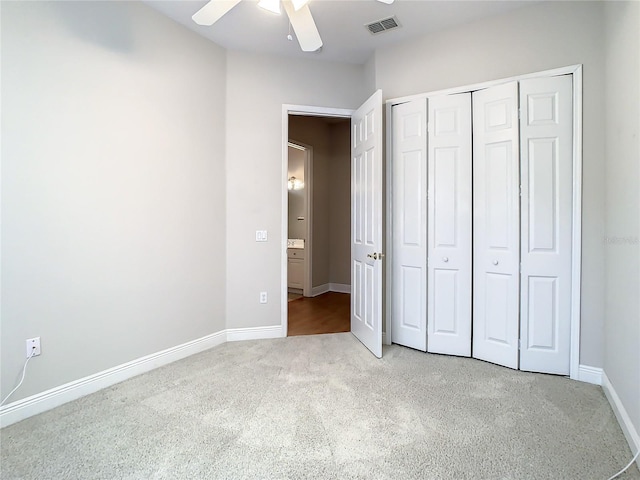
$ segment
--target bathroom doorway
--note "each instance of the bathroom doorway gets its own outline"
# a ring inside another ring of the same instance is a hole
[[[291,141],[288,144],[288,173],[287,177],[288,213],[287,260],[287,275],[288,301],[303,297],[311,297],[312,261],[312,229],[313,187],[312,176],[313,146]]]

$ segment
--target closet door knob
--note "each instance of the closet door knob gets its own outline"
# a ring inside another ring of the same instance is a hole
[[[443,257],[444,258],[442,259],[444,263],[445,261],[445,263],[449,261],[448,257]]]
[[[494,260],[493,263],[493,265],[498,265],[499,261],[498,263],[498,260]]]

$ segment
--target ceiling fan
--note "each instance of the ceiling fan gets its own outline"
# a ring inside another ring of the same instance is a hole
[[[323,43],[308,5],[308,0],[259,0],[258,6],[276,14],[281,14],[281,3],[288,16],[302,50],[306,52],[314,52],[318,50],[322,47]],[[191,17],[195,23],[205,26],[211,26],[234,7],[243,0],[211,0],[206,4]],[[376,0],[386,4],[391,4],[395,0]]]

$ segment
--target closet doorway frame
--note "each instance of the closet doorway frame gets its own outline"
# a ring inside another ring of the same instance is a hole
[[[572,216],[571,300],[570,371],[569,378],[581,381],[580,368],[580,340],[581,270],[582,218],[582,137],[583,123],[582,118],[583,102],[583,64],[578,64],[564,67],[461,86],[390,99],[385,102],[386,127],[385,131],[386,179],[386,189],[387,193],[386,210],[387,225],[386,232],[386,241],[387,261],[385,279],[385,296],[388,300],[385,306],[385,319],[391,319],[392,300],[393,244],[393,204],[394,200],[393,179],[392,108],[396,105],[417,100],[425,100],[430,97],[471,92],[511,82],[534,78],[572,75],[573,101],[573,140],[572,151],[573,155],[572,176],[573,190],[572,201],[573,205]],[[392,336],[391,322],[387,321],[385,327],[386,333],[383,337],[383,343],[390,345]]]

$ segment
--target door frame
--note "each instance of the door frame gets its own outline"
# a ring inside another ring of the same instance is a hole
[[[303,296],[307,297],[311,296],[312,286],[312,239],[313,227],[312,223],[313,215],[312,205],[313,187],[312,170],[313,162],[313,147],[305,144],[296,140],[289,140],[288,147],[294,148],[305,152],[305,157],[303,170],[304,174],[305,202],[305,216],[306,224],[305,231],[304,266]],[[288,240],[288,230],[284,238]],[[287,165],[288,163],[288,148],[287,150]],[[288,208],[287,210],[287,221],[288,219]]]
[[[386,318],[391,318],[391,290],[392,280],[391,275],[393,258],[392,254],[393,206],[394,193],[392,189],[392,130],[391,123],[393,106],[415,100],[425,100],[429,97],[470,92],[524,79],[565,75],[572,75],[573,99],[573,183],[572,240],[571,321],[570,360],[570,379],[581,380],[580,365],[580,339],[581,271],[582,219],[582,138],[583,125],[582,116],[583,81],[582,63],[564,67],[462,86],[391,99],[385,101],[385,114],[387,121],[385,154],[387,159],[386,170],[387,203],[386,210],[387,225],[386,232],[387,252],[392,255],[387,255],[386,286],[385,296],[388,300],[386,304],[385,313]],[[392,333],[390,324],[386,324],[386,336],[383,341],[387,344],[391,343]]]
[[[286,338],[288,329],[288,314],[287,259],[288,213],[288,191],[287,187],[288,175],[288,154],[289,134],[288,123],[289,115],[328,117],[348,118],[350,119],[355,110],[339,108],[314,106],[309,106],[290,104],[282,104],[282,137],[281,141],[282,149],[281,182],[281,280],[281,336]],[[312,291],[312,281],[310,277],[309,282],[309,291]],[[309,258],[309,264],[311,264],[311,258]],[[305,251],[305,262],[307,256]],[[312,231],[310,227],[308,231]]]

